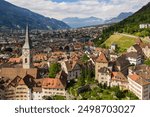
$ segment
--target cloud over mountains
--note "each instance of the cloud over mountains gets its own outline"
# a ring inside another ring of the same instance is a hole
[[[18,6],[26,8],[43,15],[50,17],[61,19],[68,17],[82,17],[80,18],[92,16],[101,18],[105,19],[113,17],[118,15],[119,13],[124,12],[134,12],[141,8],[141,7],[149,2],[149,0],[5,0],[7,1]]]

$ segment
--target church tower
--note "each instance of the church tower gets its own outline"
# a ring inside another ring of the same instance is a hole
[[[31,49],[30,51],[31,47],[30,44],[29,35],[28,24],[26,27],[26,34],[25,41],[24,45],[22,49],[22,53],[23,67],[25,69],[30,69],[31,67]]]

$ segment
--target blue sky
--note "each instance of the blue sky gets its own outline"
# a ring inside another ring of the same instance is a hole
[[[67,17],[79,17],[81,18],[90,17],[92,16],[104,19],[108,19],[114,17],[115,17],[121,13],[122,12],[135,12],[141,8],[143,6],[147,4],[150,0],[5,0],[11,3],[21,7],[26,8],[32,11],[43,15],[47,17],[53,18],[60,19],[60,20]]]

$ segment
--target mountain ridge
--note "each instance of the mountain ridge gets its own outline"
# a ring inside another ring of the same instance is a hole
[[[6,28],[23,29],[26,25],[28,23],[31,29],[41,29],[45,30],[52,29],[54,30],[59,29],[66,29],[71,28],[68,25],[63,22],[53,18],[49,18],[41,15],[37,13],[35,13],[27,9],[19,7],[3,0],[1,0],[0,5],[0,11],[1,15],[0,20],[0,28]]]
[[[74,17],[68,17],[61,20],[64,22],[73,28],[77,28],[89,26],[98,25],[104,24],[113,23],[119,22],[133,14],[132,12],[124,12],[120,13],[117,17],[112,18],[108,20],[103,20],[102,18],[98,18],[93,16],[84,18]]]
[[[116,23],[121,21],[127,18],[133,14],[132,12],[123,12],[118,15],[118,16],[111,19],[105,21],[105,23]]]
[[[63,19],[62,21],[64,22],[73,28],[78,28],[87,26],[98,25],[103,23],[104,22],[103,19],[99,18],[97,18],[92,16],[90,17],[85,18],[73,17],[68,17]]]

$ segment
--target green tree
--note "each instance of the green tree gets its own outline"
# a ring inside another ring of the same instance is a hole
[[[127,98],[128,96],[130,100],[139,100],[139,99],[135,94],[130,91],[129,90],[126,94]]]
[[[51,78],[55,78],[57,73],[61,70],[61,65],[58,63],[51,63],[49,70],[49,77]]]
[[[81,61],[84,63],[88,62],[89,58],[85,53],[81,58]]]
[[[84,77],[80,77],[79,79],[78,77],[78,83],[77,81],[78,86],[84,86],[85,84],[85,78]]]
[[[64,96],[56,95],[52,97],[54,101],[55,100],[65,100],[65,97]]]
[[[45,100],[52,100],[52,97],[48,96],[43,96],[42,98]]]
[[[149,66],[150,66],[150,59],[148,59],[144,61],[144,65],[145,64]]]

